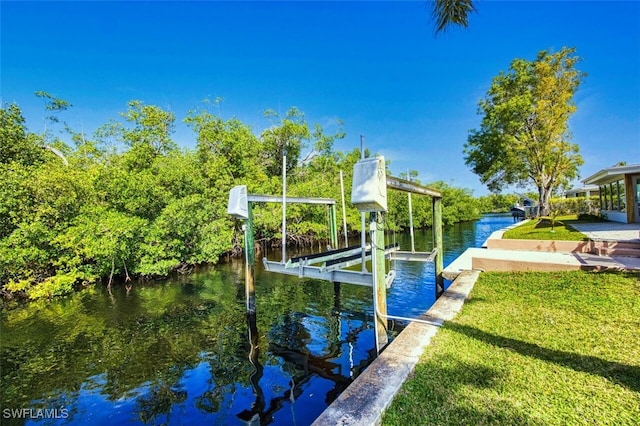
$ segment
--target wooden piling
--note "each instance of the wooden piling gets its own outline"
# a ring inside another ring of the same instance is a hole
[[[444,260],[443,233],[442,210],[442,201],[441,197],[432,197],[433,217],[433,225],[434,247],[438,249],[437,254],[434,260],[436,284],[436,296],[439,296],[444,290],[444,281],[442,273],[444,268],[443,266]]]
[[[374,326],[376,337],[376,349],[379,354],[388,343],[387,326],[387,309],[385,263],[385,251],[384,228],[382,212],[372,212],[371,217],[370,224],[372,232],[372,236],[371,240],[374,251],[372,254],[373,266],[373,282],[375,302],[374,304],[375,308],[374,316],[375,316]]]

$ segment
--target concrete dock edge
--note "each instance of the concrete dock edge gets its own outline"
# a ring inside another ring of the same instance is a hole
[[[394,397],[406,379],[413,370],[420,357],[440,327],[435,325],[413,322],[400,333],[375,360],[314,422],[314,426],[337,425],[376,425],[381,423],[382,415],[391,403]],[[459,312],[472,289],[480,273],[479,271],[463,271],[428,311],[423,314],[420,318],[440,325],[453,318]]]

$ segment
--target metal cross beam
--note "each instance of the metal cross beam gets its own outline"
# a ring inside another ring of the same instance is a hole
[[[407,192],[430,196],[436,198],[441,198],[442,196],[441,192],[434,189],[423,186],[413,182],[401,179],[391,176],[387,176],[386,179],[387,187],[390,188],[402,191]]]
[[[286,203],[302,203],[307,204],[330,205],[334,205],[336,204],[335,200],[326,198],[317,198],[295,197],[286,197]],[[278,203],[283,203],[283,198],[279,196],[262,195],[252,194],[247,194],[247,202],[255,202]]]

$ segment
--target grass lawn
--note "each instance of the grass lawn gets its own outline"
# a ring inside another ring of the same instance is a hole
[[[549,273],[482,273],[462,310],[453,321],[445,323],[423,355],[412,376],[402,387],[383,419],[383,425],[636,425],[640,423],[640,273],[594,273],[578,271]]]
[[[521,225],[509,230],[504,233],[503,238],[508,239],[526,239],[549,240],[580,241],[589,239],[585,235],[571,228],[570,224],[578,222],[577,215],[571,215],[567,216],[557,216],[553,229],[551,225],[547,220],[539,223],[537,219],[532,219]]]

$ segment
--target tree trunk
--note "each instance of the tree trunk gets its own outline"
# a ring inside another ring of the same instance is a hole
[[[126,263],[124,259],[122,259],[124,267],[125,273],[125,282],[127,282],[131,281],[131,279],[128,273],[127,266],[126,268]]]
[[[107,286],[108,291],[111,292],[111,288],[112,280],[115,268],[115,258],[112,258],[112,265],[111,272],[109,278],[109,280]]]
[[[551,193],[550,188],[539,187],[539,199],[538,216],[548,216],[550,210],[549,201]]]

